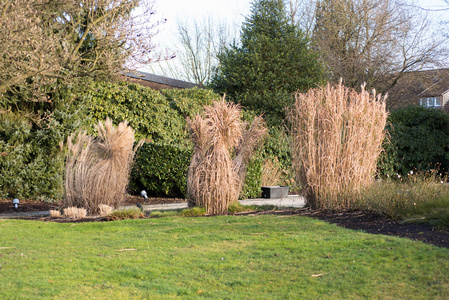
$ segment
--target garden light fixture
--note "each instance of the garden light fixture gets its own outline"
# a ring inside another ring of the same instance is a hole
[[[15,208],[16,209],[17,209],[20,201],[18,200],[20,199],[14,198],[13,200],[13,204]]]
[[[142,190],[141,193],[140,193],[143,198],[145,199],[149,198],[147,196],[147,192],[144,190]]]

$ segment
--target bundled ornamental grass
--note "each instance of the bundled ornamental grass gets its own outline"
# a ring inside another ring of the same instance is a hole
[[[388,114],[385,108],[385,97],[367,92],[364,85],[359,93],[340,84],[334,86],[328,85],[324,87],[313,89],[304,94],[299,93],[295,94],[295,104],[289,112],[289,119],[291,123],[292,142],[292,160],[298,182],[304,187],[305,195],[308,205],[317,209],[330,209],[334,210],[349,209],[354,205],[359,191],[371,184],[376,170],[377,159],[382,150],[382,143],[385,134],[384,130]]]
[[[226,213],[229,205],[238,199],[246,173],[246,167],[255,149],[260,143],[267,132],[262,117],[256,117],[250,126],[241,120],[241,111],[238,105],[225,102],[223,97],[222,101],[216,101],[212,105],[204,107],[204,114],[187,119],[190,130],[190,134],[194,145],[194,151],[188,173],[187,182],[187,196],[190,206],[198,206],[206,208],[207,214],[221,214]]]
[[[283,173],[280,167],[279,166],[279,162],[277,158],[276,157],[273,161],[271,158],[266,158],[262,166],[262,170],[261,185],[264,186],[273,186],[280,185],[284,184],[282,179]]]
[[[68,139],[68,153],[65,174],[65,207],[82,207],[86,209],[89,214],[96,214],[100,212],[99,204],[102,204],[117,208],[123,200],[126,195],[126,190],[128,182],[131,165],[135,152],[140,143],[134,148],[134,130],[124,122],[119,123],[117,128],[113,126],[112,121],[108,118],[104,124],[100,122],[96,127],[98,132],[98,137],[94,138],[88,135],[84,132],[78,134],[76,142],[73,142],[73,134]]]
[[[87,210],[83,208],[73,207],[66,207],[68,208],[64,208],[63,211],[64,216],[65,216],[72,219],[80,219],[85,218],[87,214]]]

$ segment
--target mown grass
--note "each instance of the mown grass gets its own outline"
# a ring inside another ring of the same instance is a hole
[[[304,298],[345,299],[374,298],[383,299],[410,298],[443,299],[449,297],[449,250],[405,239],[370,234],[344,229],[308,217],[263,215],[265,216],[231,216],[188,218],[177,217],[88,223],[59,223],[0,219],[0,291],[3,299],[67,298],[72,299],[109,299],[124,298],[167,299],[203,297],[213,299],[300,299]]]

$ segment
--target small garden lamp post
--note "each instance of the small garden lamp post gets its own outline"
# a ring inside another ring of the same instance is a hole
[[[14,198],[13,200],[13,204],[15,208],[16,209],[17,209],[20,201],[18,200],[20,199]]]
[[[140,195],[144,198],[144,202],[143,204],[144,206],[147,198],[148,198],[147,196],[147,192],[144,190],[142,190],[140,194],[142,194]],[[143,207],[142,204],[138,203],[137,204],[136,206],[143,211]]]

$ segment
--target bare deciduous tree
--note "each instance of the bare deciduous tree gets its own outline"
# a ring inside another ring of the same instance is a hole
[[[218,64],[217,57],[218,53],[233,41],[237,35],[236,31],[229,23],[209,15],[202,20],[193,20],[191,21],[186,18],[180,17],[177,22],[177,36],[175,40],[173,48],[176,54],[176,59],[168,61],[161,61],[159,64],[151,66],[153,72],[160,73],[171,77],[196,83],[202,86],[206,85],[210,80],[213,68]]]
[[[294,25],[298,26],[306,35],[310,37],[312,33],[315,22],[315,9],[317,0],[289,0],[288,4],[288,12],[290,16],[291,22]]]
[[[184,20],[178,21],[178,29],[179,39],[181,46],[181,50],[178,55],[184,71],[187,80],[192,81],[202,86],[210,80],[212,69],[217,63],[217,55],[224,47],[230,43],[232,35],[229,26],[222,21],[215,21],[209,16],[201,22],[194,21],[192,25]]]
[[[31,101],[48,101],[41,88],[60,79],[69,84],[84,76],[99,77],[110,77],[122,70],[126,60],[133,59],[141,63],[147,63],[155,59],[151,37],[155,34],[155,27],[158,23],[150,23],[150,18],[154,11],[152,1],[124,0],[82,0],[76,1],[54,0],[1,0],[0,5],[0,26],[2,33],[0,37],[0,94],[20,88],[28,88]],[[131,13],[139,7],[139,14]]]
[[[405,1],[397,0],[319,0],[316,5],[315,22],[313,37],[316,46],[327,65],[333,82],[337,82],[342,78],[347,86],[358,89],[365,81],[370,88],[375,88],[383,93],[388,92],[405,72],[417,70],[437,64],[441,59],[440,47],[442,42],[429,35],[430,25],[425,13],[406,5]]]

